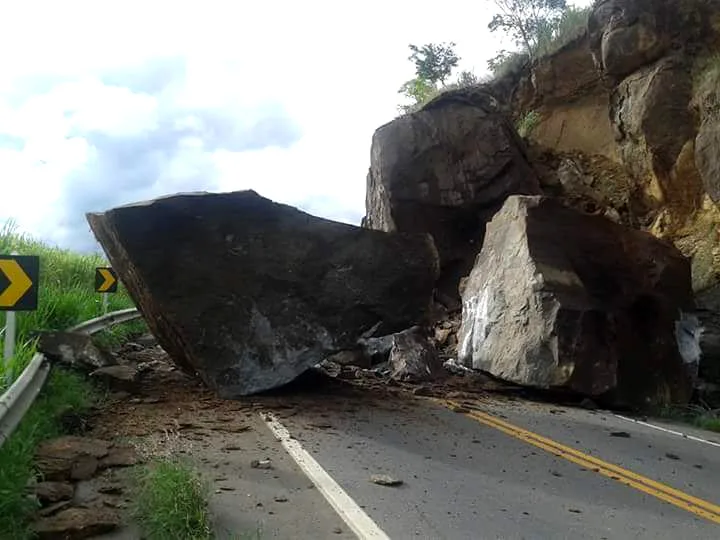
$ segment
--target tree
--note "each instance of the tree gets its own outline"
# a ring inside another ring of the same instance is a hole
[[[412,53],[408,59],[414,62],[416,69],[417,78],[428,82],[435,85],[439,82],[444,86],[446,80],[457,65],[460,59],[454,51],[455,42],[436,44],[430,43],[419,47],[410,43],[409,47]]]
[[[457,77],[457,82],[456,84],[460,87],[465,87],[473,85],[478,82],[478,78],[474,73],[470,71],[464,70],[459,73]]]
[[[537,57],[540,43],[548,40],[548,36],[552,36],[557,26],[568,6],[566,0],[492,0],[499,11],[493,18],[488,26],[490,31],[503,30],[512,36],[517,44],[533,59]]]
[[[421,105],[428,101],[438,93],[436,85],[422,78],[418,77],[408,81],[402,85],[398,92],[402,94],[410,100],[409,104],[399,106],[399,110],[405,113],[411,112]]]

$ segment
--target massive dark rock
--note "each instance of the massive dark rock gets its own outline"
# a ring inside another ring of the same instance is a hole
[[[499,110],[496,100],[482,88],[470,88],[446,93],[428,103],[418,112],[400,117],[381,127],[374,134],[371,152],[371,165],[367,182],[365,227],[386,231],[427,232],[433,236],[441,258],[441,279],[437,288],[451,299],[458,297],[457,288],[458,280],[470,270],[474,257],[482,243],[485,225],[510,194],[540,194],[540,188],[536,176],[526,159],[523,146],[513,127]]]
[[[474,367],[511,382],[544,389],[561,389],[601,398],[617,405],[642,405],[688,401],[692,388],[692,370],[696,368],[697,358],[680,349],[676,337],[676,321],[694,309],[689,262],[672,246],[644,232],[627,228],[602,217],[587,215],[564,206],[552,198],[512,196],[489,224],[485,242],[463,290],[463,311],[458,350],[459,359],[465,366]]]
[[[89,224],[157,339],[176,364],[190,372],[195,372],[222,397],[230,398],[254,393],[287,383],[334,352],[353,348],[360,336],[386,335],[425,321],[438,271],[438,257],[431,236],[372,231],[311,216],[292,207],[275,203],[251,191],[219,194],[183,194],[87,215]]]
[[[588,31],[591,49],[599,68],[611,78],[619,80],[644,66],[657,60],[672,50],[688,48],[712,32],[710,13],[717,10],[712,0],[678,0],[666,2],[660,2],[656,0],[599,0],[594,5],[588,21]]]

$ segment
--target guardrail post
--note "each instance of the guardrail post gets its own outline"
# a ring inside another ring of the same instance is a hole
[[[4,336],[4,345],[3,356],[6,367],[14,355],[16,332],[16,313],[12,311],[6,311],[6,322]]]

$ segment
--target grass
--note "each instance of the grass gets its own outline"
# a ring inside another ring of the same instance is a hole
[[[107,265],[107,261],[98,255],[82,255],[48,246],[25,235],[18,234],[12,223],[6,223],[0,230],[0,254],[8,254],[15,251],[22,255],[38,255],[40,259],[39,303],[37,311],[17,313],[17,325],[16,352],[14,358],[0,362],[0,393],[22,372],[34,354],[35,344],[29,337],[33,331],[63,329],[100,315],[102,309],[100,296],[93,291],[95,267]],[[27,496],[26,485],[34,474],[33,459],[35,449],[41,441],[62,434],[61,417],[70,412],[82,414],[97,402],[100,394],[79,374],[55,367],[51,372],[45,387],[16,430],[0,449],[0,537],[21,540],[33,537],[28,529],[28,522],[37,506],[36,502]],[[104,333],[101,337],[105,344],[112,345],[143,329],[141,323],[119,325]],[[127,308],[133,305],[125,290],[119,287],[119,292],[109,298],[109,311]]]
[[[160,458],[140,469],[133,515],[139,524],[147,540],[210,540],[212,536],[208,509],[209,487],[189,464],[176,458]]]
[[[684,423],[707,430],[720,433],[720,409],[713,409],[698,405],[676,406],[671,405],[660,409],[657,413],[658,417]]]
[[[528,137],[530,135],[540,122],[541,119],[539,114],[533,110],[525,114],[518,122],[516,128],[519,135],[524,138]]]

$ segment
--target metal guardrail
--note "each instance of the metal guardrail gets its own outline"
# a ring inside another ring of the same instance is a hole
[[[50,371],[51,364],[42,353],[36,353],[26,368],[8,389],[0,398],[0,447],[10,437],[36,398],[43,386]],[[70,328],[69,331],[94,334],[111,326],[139,318],[141,314],[137,309],[132,308],[109,313],[101,317],[95,318]]]

